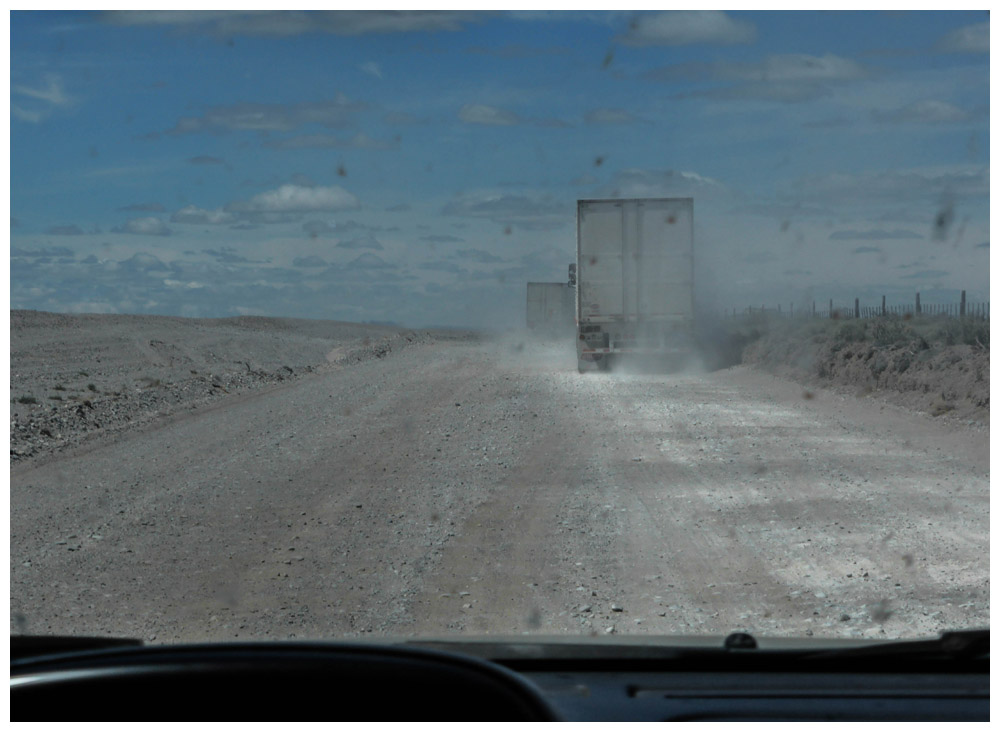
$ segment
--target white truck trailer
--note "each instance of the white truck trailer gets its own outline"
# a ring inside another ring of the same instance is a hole
[[[528,282],[527,289],[526,324],[528,329],[540,335],[570,337],[573,332],[576,300],[574,288],[569,283]]]
[[[688,198],[579,200],[577,215],[577,303],[576,307],[578,366],[581,373],[588,370],[607,370],[615,359],[634,359],[669,367],[684,359],[692,350],[694,314],[693,236],[693,199]]]

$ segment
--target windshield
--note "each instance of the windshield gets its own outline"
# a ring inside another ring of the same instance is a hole
[[[535,634],[573,636],[750,634],[826,638],[908,638],[989,625],[989,17],[987,12],[116,11],[10,13],[11,633],[128,636],[154,641]]]

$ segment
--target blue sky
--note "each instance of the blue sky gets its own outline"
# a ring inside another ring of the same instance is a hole
[[[960,288],[985,301],[989,288],[989,13],[816,12],[647,12],[223,13],[112,11],[11,13],[11,307],[70,312],[133,312],[208,317],[248,314],[493,327],[523,320],[526,281],[561,281],[574,254],[576,199],[625,196],[691,196],[695,198],[698,298],[708,308],[863,298],[952,300]]]

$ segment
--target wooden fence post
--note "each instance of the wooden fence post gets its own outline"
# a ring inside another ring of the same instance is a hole
[[[882,297],[882,302],[881,313],[884,317],[886,314],[886,298],[884,294]]]
[[[921,312],[920,298],[920,294],[921,293],[917,292],[915,302],[915,315],[919,315]]]
[[[964,318],[966,314],[966,290],[961,291],[960,311],[959,315]]]
[[[855,298],[854,316],[855,318],[859,318],[860,316],[859,303],[859,298]]]
[[[829,303],[828,317],[833,318],[834,316],[833,306],[833,302],[830,298]]]

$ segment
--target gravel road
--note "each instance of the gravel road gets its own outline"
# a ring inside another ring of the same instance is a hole
[[[197,405],[46,457],[11,464],[11,611],[13,632],[124,635],[154,641],[357,637],[361,635],[726,633],[737,629],[778,636],[911,637],[989,623],[989,430],[948,424],[887,404],[804,387],[742,367],[713,372],[672,375],[576,374],[573,350],[543,343],[425,339],[382,358],[328,364],[295,378]]]

